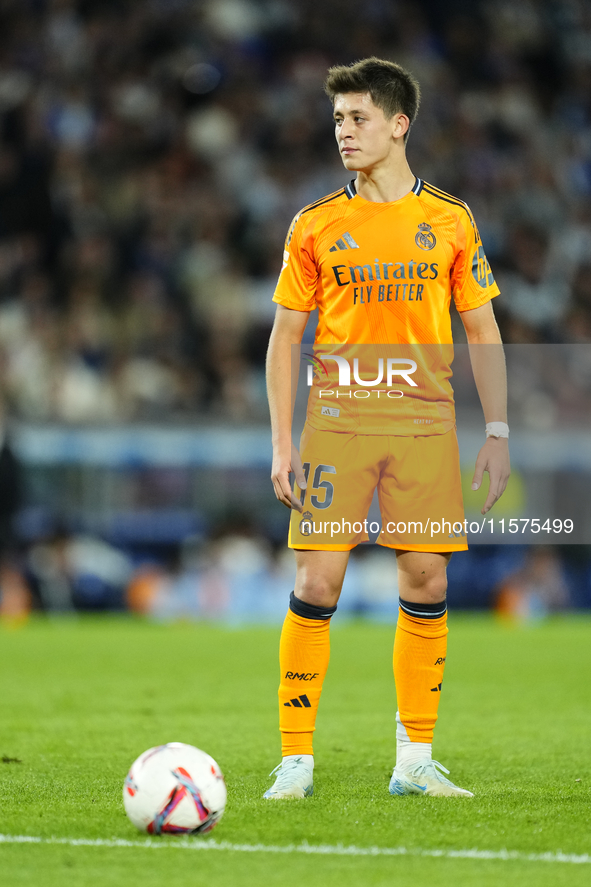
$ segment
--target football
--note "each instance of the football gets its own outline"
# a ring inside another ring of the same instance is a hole
[[[124,805],[128,817],[137,828],[150,834],[201,834],[211,831],[219,821],[224,812],[227,793],[223,775],[216,761],[204,751],[185,743],[173,742],[146,750],[132,765],[124,781],[123,793]]]

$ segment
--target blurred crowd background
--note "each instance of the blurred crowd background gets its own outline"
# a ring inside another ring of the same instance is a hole
[[[37,429],[143,425],[241,428],[268,423],[262,365],[273,317],[272,297],[287,227],[299,208],[349,181],[334,145],[330,106],[321,88],[328,66],[372,55],[396,60],[413,72],[422,84],[423,102],[407,148],[413,172],[470,203],[502,294],[495,307],[505,342],[591,344],[591,6],[587,0],[152,0],[0,0],[0,385],[8,483],[13,493],[5,499],[3,606],[26,597],[40,608],[134,606],[172,612],[156,585],[199,574],[203,610],[212,610],[218,579],[220,600],[230,601],[235,559],[221,549],[241,551],[243,572],[261,570],[289,592],[291,579],[279,555],[285,527],[270,501],[263,522],[253,518],[254,489],[273,497],[262,465],[243,466],[239,483],[228,460],[218,483],[239,491],[216,511],[206,459],[189,479],[187,465],[110,464],[110,515],[141,511],[150,528],[128,534],[96,521],[98,491],[106,489],[105,475],[46,437],[47,457],[36,460],[18,445],[19,429],[34,437]],[[591,603],[591,576],[582,555],[551,553],[547,575],[555,575],[546,606]],[[489,583],[478,593],[474,570],[466,573],[464,605],[489,603],[503,593],[505,577],[531,575],[528,549],[489,559]],[[73,563],[103,566],[110,576],[79,590]],[[534,413],[547,431],[554,423],[535,378],[529,380]],[[180,520],[178,532],[167,535],[147,519],[163,508]],[[356,566],[376,572],[381,555],[365,553]],[[581,413],[589,404],[587,371],[585,392],[570,410]],[[231,570],[223,581],[213,575],[221,562]]]

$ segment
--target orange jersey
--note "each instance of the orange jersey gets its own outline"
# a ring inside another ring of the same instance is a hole
[[[450,305],[452,295],[459,312],[479,307],[499,294],[473,216],[465,203],[417,178],[413,189],[401,199],[390,203],[368,202],[356,194],[355,182],[303,209],[293,220],[286,240],[283,266],[273,300],[288,308],[301,311],[320,310],[314,350],[319,357],[346,352],[319,346],[352,345],[366,346],[358,362],[358,378],[375,379],[379,350],[372,362],[367,346],[395,345],[395,355],[418,363],[415,387],[399,378],[402,397],[388,395],[385,370],[382,397],[354,391],[337,393],[332,379],[317,373],[308,409],[308,421],[316,428],[347,432],[416,435],[445,433],[454,424],[453,393],[449,381],[453,356],[452,341]],[[320,394],[320,387],[336,391],[334,396]],[[417,349],[416,345],[441,346],[436,349]],[[335,361],[322,361],[336,372]]]

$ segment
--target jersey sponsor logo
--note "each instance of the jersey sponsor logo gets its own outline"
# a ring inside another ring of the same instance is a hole
[[[285,675],[285,679],[297,680],[306,681],[310,681],[318,677],[320,673],[302,673],[287,671]]]
[[[417,262],[411,259],[408,263],[400,262],[381,262],[376,258],[373,263],[353,266],[342,264],[331,266],[336,282],[339,287],[371,281],[404,280],[435,280],[438,276],[438,263]]]
[[[330,249],[329,251],[333,252],[339,250],[356,249],[360,248],[352,236],[349,232],[345,232],[336,242]]]
[[[432,230],[432,226],[427,223],[420,223],[418,226],[419,230],[415,237],[415,242],[418,247],[424,250],[430,250],[434,248],[436,244],[436,238]]]
[[[381,284],[377,287],[373,286],[365,286],[355,287],[353,291],[353,305],[370,304],[373,296],[375,301],[377,295],[377,302],[388,301],[402,301],[415,302],[422,301],[423,292],[425,288],[424,284],[416,284]]]
[[[353,284],[363,284],[352,288],[353,305],[369,305],[373,301],[384,302],[400,301],[415,302],[422,301],[425,284],[419,281],[435,280],[438,276],[438,263],[417,262],[413,260],[406,262],[381,262],[376,258],[373,263],[353,266],[342,264],[331,267],[338,287],[347,287]],[[394,281],[391,283],[384,283],[380,281]]]
[[[446,657],[439,657],[434,664],[436,666],[445,663],[446,659]]]
[[[473,257],[472,266],[472,274],[477,283],[483,288],[494,285],[494,278],[489,264],[484,252],[482,244],[476,250]]]

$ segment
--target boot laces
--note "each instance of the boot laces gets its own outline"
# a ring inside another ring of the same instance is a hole
[[[435,760],[427,760],[422,762],[417,763],[411,770],[413,777],[419,777],[425,775],[429,775],[434,776],[441,781],[448,783],[450,782],[437,770],[449,775],[450,771],[439,762]]]
[[[273,769],[269,775],[272,776],[278,774],[274,787],[278,790],[282,790],[289,787],[291,785],[293,778],[293,771],[298,769],[302,763],[302,758],[295,758],[286,762],[282,762]]]

